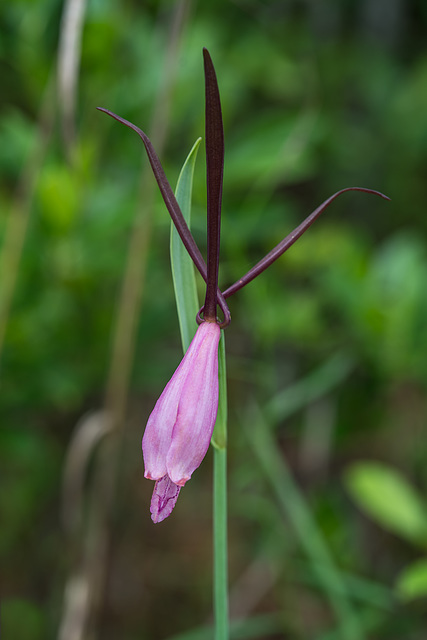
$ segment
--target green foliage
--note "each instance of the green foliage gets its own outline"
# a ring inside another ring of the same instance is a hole
[[[413,563],[406,567],[399,577],[397,583],[397,593],[402,600],[407,601],[422,597],[427,597],[427,559],[424,558]]]
[[[391,197],[390,204],[357,192],[344,194],[280,261],[230,301],[232,320],[227,336],[230,412],[230,580],[236,600],[231,603],[241,616],[280,612],[259,634],[320,639],[336,626],[314,561],[301,552],[301,537],[284,523],[275,492],[246,440],[233,425],[242,405],[250,429],[250,402],[257,401],[274,427],[274,442],[303,491],[306,509],[329,549],[365,637],[388,640],[424,638],[427,621],[425,607],[404,603],[425,595],[425,561],[414,562],[414,544],[425,549],[427,470],[427,321],[426,165],[427,159],[427,60],[425,51],[426,9],[421,2],[391,3],[386,15],[375,3],[193,2],[175,54],[168,132],[160,158],[173,185],[191,142],[204,133],[202,47],[207,45],[215,62],[223,104],[226,148],[220,274],[221,287],[234,282],[331,193],[351,184],[377,188]],[[12,620],[11,637],[48,638],[57,637],[67,563],[76,561],[66,553],[59,519],[63,463],[73,427],[82,414],[103,404],[116,312],[129,244],[146,202],[139,176],[148,163],[138,138],[94,109],[98,105],[113,109],[153,135],[152,110],[168,76],[165,61],[177,2],[87,2],[76,96],[75,139],[72,154],[66,152],[55,84],[63,2],[19,0],[2,4],[0,11],[0,260],[12,219],[26,210],[29,219],[0,358],[0,559],[2,583],[2,607],[3,635]],[[162,388],[181,357],[168,254],[169,219],[159,196],[154,201],[128,411],[129,420],[116,522],[118,543],[112,563],[101,638],[163,638],[203,623],[210,616],[210,458],[185,492],[173,523],[154,535],[149,527],[140,456],[142,426]],[[201,249],[205,253],[205,164],[200,156],[195,167],[191,227]],[[400,574],[397,591],[404,605],[391,611],[384,605],[390,586]],[[342,469],[355,501],[379,527],[359,518],[342,485]],[[0,313],[9,272],[0,274]],[[353,461],[369,459],[385,461],[362,466]],[[288,497],[287,513],[300,504]]]
[[[42,222],[46,225],[48,231],[62,235],[69,233],[79,210],[79,186],[74,175],[70,172],[68,167],[63,165],[44,166],[39,179],[38,190],[39,204]]]
[[[425,543],[427,538],[427,508],[416,491],[399,472],[383,464],[365,461],[353,464],[346,470],[345,481],[347,488],[357,503],[372,518],[388,530],[413,542],[420,544]]]

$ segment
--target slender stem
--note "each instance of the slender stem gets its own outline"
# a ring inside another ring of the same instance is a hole
[[[217,417],[211,443],[214,451],[213,526],[214,552],[214,607],[215,629],[215,640],[228,640],[229,634],[228,611],[228,567],[227,534],[227,397],[225,348],[224,331],[222,331],[219,346],[218,370],[219,374],[219,400]]]
[[[228,607],[228,559],[227,536],[227,448],[214,448],[214,484],[213,507],[214,528],[213,532],[214,542],[214,607],[215,629],[215,640],[228,640],[229,636]]]
[[[384,199],[389,200],[391,199],[376,190],[358,187],[349,187],[341,190],[332,195],[317,208],[297,227],[289,234],[261,260],[240,279],[225,290],[223,294],[225,298],[229,297],[242,288],[260,274],[277,259],[292,246],[335,199],[340,195],[348,191],[359,191],[380,196]]]
[[[214,447],[219,449],[227,447],[227,427],[228,417],[227,394],[226,354],[225,353],[225,336],[224,331],[221,331],[218,354],[218,366],[219,388],[219,399],[217,416],[211,442]]]
[[[220,226],[224,157],[224,136],[219,91],[214,67],[208,51],[204,47],[203,51],[204,59],[205,83],[205,125],[206,147],[207,186],[207,284],[204,308],[204,320],[216,321],[220,236]]]

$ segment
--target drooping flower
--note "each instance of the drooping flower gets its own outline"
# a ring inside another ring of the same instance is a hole
[[[208,449],[216,419],[218,404],[218,346],[220,335],[220,326],[215,322],[203,322],[199,327],[184,357],[157,402],[148,420],[142,442],[145,471],[145,477],[156,481],[151,502],[151,514],[153,522],[160,522],[169,516],[176,503],[180,489],[190,478],[195,469],[199,467]]]
[[[138,133],[143,142],[163,199],[183,243],[206,284],[205,301],[197,316],[197,322],[202,322],[181,363],[160,397],[148,421],[142,443],[146,477],[156,481],[151,504],[152,521],[159,522],[169,516],[175,505],[181,488],[200,464],[207,451],[216,419],[218,404],[218,345],[221,329],[229,324],[231,317],[226,300],[254,279],[291,247],[338,196],[348,191],[361,191],[389,199],[378,191],[361,187],[351,187],[340,190],[327,199],[263,258],[243,276],[225,290],[218,289],[218,278],[221,208],[224,161],[224,138],[220,99],[215,70],[208,51],[204,49],[206,117],[207,221],[207,262],[203,257],[189,229],[157,155],[150,140],[144,132],[132,123],[104,108],[99,109]],[[217,305],[222,311],[224,319],[219,325],[217,319]]]

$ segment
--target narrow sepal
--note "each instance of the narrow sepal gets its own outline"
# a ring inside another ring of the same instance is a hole
[[[204,309],[204,319],[216,320],[216,317],[220,239],[220,229],[224,158],[224,135],[219,90],[215,70],[209,52],[203,48],[205,81],[205,123],[206,145],[207,191],[207,285]]]
[[[148,136],[137,126],[107,109],[100,107],[96,109],[105,113],[134,131],[138,134],[144,144],[151,167],[168,211],[179,234],[182,241],[203,279],[207,282],[207,267],[194,239],[186,223],[172,189],[167,179],[160,161]],[[224,315],[224,324],[229,324],[231,315],[226,302],[219,288],[217,291],[218,302]]]
[[[336,198],[340,195],[348,191],[359,191],[380,196],[384,199],[391,200],[387,196],[378,191],[370,189],[358,187],[349,187],[341,190],[332,195],[317,208],[297,227],[289,234],[273,249],[261,260],[241,278],[223,292],[225,298],[229,297],[235,293],[259,275],[293,245]]]

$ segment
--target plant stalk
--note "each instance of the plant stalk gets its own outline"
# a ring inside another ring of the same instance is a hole
[[[222,331],[219,346],[219,399],[217,419],[211,442],[214,450],[213,507],[213,540],[214,562],[213,570],[214,574],[214,602],[215,640],[229,640],[228,586],[228,551],[227,528],[227,397],[225,348],[224,331]]]
[[[228,556],[227,533],[227,449],[214,447],[214,480],[213,513],[214,579],[214,608],[215,630],[215,640],[228,640],[229,636],[228,605]]]

